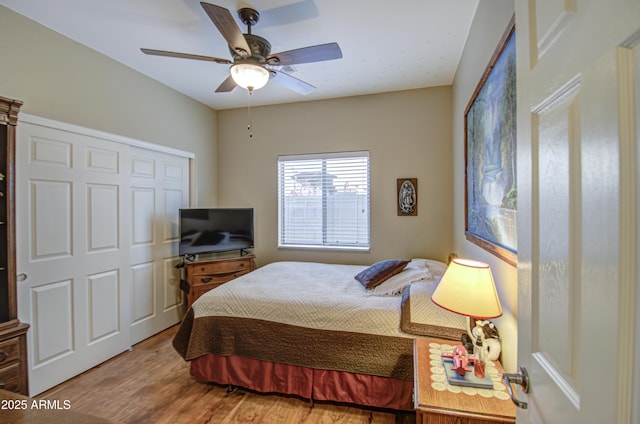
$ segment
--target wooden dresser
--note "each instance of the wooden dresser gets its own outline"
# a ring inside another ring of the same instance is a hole
[[[186,280],[188,288],[187,300],[188,304],[187,307],[190,308],[194,301],[203,294],[208,291],[240,276],[248,273],[256,269],[255,260],[255,256],[251,255],[244,256],[203,261],[192,262],[186,264]]]
[[[23,394],[28,394],[27,364],[26,359],[26,333],[29,326],[23,323],[0,331],[0,389]]]
[[[26,336],[29,325],[19,321],[17,311],[17,283],[15,250],[15,180],[15,138],[19,110],[22,104],[20,101],[0,97],[0,389],[28,395],[28,378]]]

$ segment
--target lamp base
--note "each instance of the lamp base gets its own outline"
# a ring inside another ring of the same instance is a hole
[[[499,333],[497,328],[491,321],[485,320],[476,320],[471,317],[467,317],[467,334],[463,333],[461,336],[461,342],[467,350],[472,352],[478,338],[482,338],[487,359],[494,360],[499,359],[501,351],[501,342]],[[476,324],[472,329],[471,322],[475,322]]]

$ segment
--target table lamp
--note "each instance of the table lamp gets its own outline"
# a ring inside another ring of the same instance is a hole
[[[487,263],[468,259],[454,258],[451,262],[434,292],[432,296],[432,301],[439,306],[455,313],[468,316],[468,327],[469,335],[474,338],[471,332],[471,321],[484,320],[501,316],[502,310],[490,267]]]

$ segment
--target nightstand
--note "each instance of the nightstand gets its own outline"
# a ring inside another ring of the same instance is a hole
[[[516,408],[508,396],[507,391],[502,382],[494,381],[505,390],[490,390],[463,388],[459,386],[448,386],[445,376],[443,381],[438,367],[443,367],[438,352],[443,345],[454,346],[459,343],[437,339],[416,338],[414,342],[414,403],[416,411],[416,424],[478,424],[501,423],[515,423]],[[500,377],[504,371],[498,361],[493,361]]]

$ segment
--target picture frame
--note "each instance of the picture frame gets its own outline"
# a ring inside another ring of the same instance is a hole
[[[477,86],[465,110],[464,116],[465,130],[465,236],[467,240],[479,246],[512,265],[517,266],[517,196],[516,173],[516,89],[515,24],[512,18]]]
[[[417,178],[397,178],[397,195],[396,199],[397,211],[397,216],[417,216],[418,208],[418,183]]]

